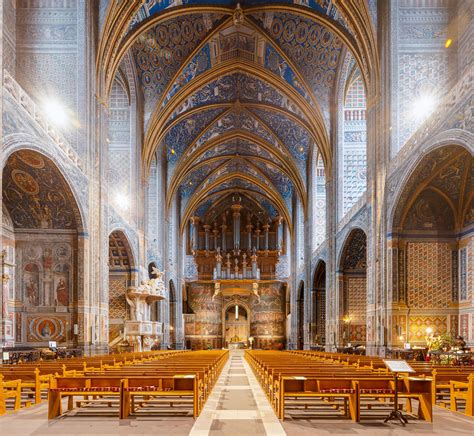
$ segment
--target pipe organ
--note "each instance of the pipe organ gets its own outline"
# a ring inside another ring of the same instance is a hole
[[[206,217],[192,216],[189,222],[188,235],[188,252],[193,255],[198,266],[198,272],[201,279],[210,279],[214,280],[225,279],[231,280],[266,279],[274,278],[276,264],[280,255],[284,254],[285,248],[285,222],[281,216],[271,217],[261,212],[254,213],[242,203],[239,195],[235,195],[225,209],[213,214],[208,213]]]

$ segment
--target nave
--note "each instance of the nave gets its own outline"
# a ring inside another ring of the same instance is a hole
[[[415,377],[404,376],[404,383],[414,383],[408,391],[400,390],[400,405],[408,419],[406,426],[392,421],[387,423],[383,421],[392,406],[393,391],[381,388],[380,382],[386,382],[389,388],[392,375],[380,368],[380,360],[370,358],[362,359],[331,353],[309,352],[281,352],[254,350],[233,350],[227,351],[182,352],[166,351],[125,356],[124,360],[88,359],[83,371],[68,369],[67,375],[55,376],[49,387],[42,386],[40,403],[32,406],[28,388],[21,395],[21,404],[26,406],[15,412],[11,411],[13,401],[6,399],[7,414],[0,417],[1,434],[26,435],[59,434],[64,435],[90,435],[94,434],[115,435],[155,434],[199,436],[236,434],[240,435],[373,434],[429,434],[438,435],[471,434],[474,418],[461,413],[470,407],[472,416],[472,400],[456,412],[449,410],[449,387],[447,400],[445,384],[436,384],[435,398],[430,393],[435,374],[423,375],[428,365],[412,363],[418,373]],[[417,400],[408,408],[407,398],[426,390],[424,414],[419,415]],[[75,397],[73,401],[63,400],[61,409],[56,417],[54,396],[59,392]],[[127,392],[137,396],[131,403],[129,415],[123,413]],[[109,385],[118,378],[122,379],[119,405],[117,399],[119,389],[115,390]],[[473,396],[474,372],[465,367],[464,374],[471,374],[469,393]],[[61,363],[70,369],[79,361],[72,359]],[[189,382],[198,382],[195,392],[186,390]],[[462,370],[451,371],[451,378],[458,380]],[[357,403],[358,416],[353,416],[354,399]],[[8,389],[3,384],[0,403]],[[355,389],[341,389],[341,383],[345,383]],[[349,396],[349,410],[342,398]],[[127,388],[123,389],[123,379],[127,380]],[[303,390],[294,384],[305,384]],[[79,382],[86,379],[90,381],[84,385]],[[17,377],[22,376],[17,368]]]

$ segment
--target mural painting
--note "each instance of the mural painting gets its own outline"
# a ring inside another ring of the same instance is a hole
[[[242,304],[250,309],[250,334],[254,339],[254,347],[271,348],[282,348],[284,341],[285,312],[284,314],[285,298],[283,286],[279,283],[261,285],[260,299],[255,296],[235,295],[223,297],[219,295],[213,298],[215,286],[211,283],[190,283],[188,297],[188,304],[192,313],[185,315],[185,332],[186,338],[193,348],[222,347],[222,309],[229,304]]]
[[[66,182],[52,161],[33,151],[23,150],[15,153],[8,160],[3,172],[3,199],[12,220],[15,228],[68,229],[76,229],[79,216],[72,193]]]
[[[65,316],[27,316],[27,321],[26,322],[28,334],[27,335],[27,342],[42,342],[53,341],[62,342],[66,340],[66,327],[68,323],[68,318]]]

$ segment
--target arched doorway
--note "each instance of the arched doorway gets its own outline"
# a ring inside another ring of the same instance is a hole
[[[169,319],[170,325],[169,329],[170,339],[170,345],[175,348],[176,342],[176,291],[173,280],[169,280]]]
[[[317,345],[325,345],[326,341],[326,267],[326,263],[322,260],[318,262],[314,275],[312,293],[312,317],[313,315],[311,342]]]
[[[367,282],[366,278],[367,262],[367,237],[363,230],[354,228],[348,236],[344,245],[341,257],[340,264],[341,277],[340,278],[340,288],[342,292],[340,304],[341,326],[342,324],[341,335],[343,345],[358,345],[365,344],[367,340],[367,317],[366,313],[367,309]]]
[[[21,150],[14,153],[7,159],[2,176],[3,246],[5,252],[2,275],[7,279],[3,284],[2,301],[3,335],[2,342],[8,345],[47,346],[51,340],[62,346],[75,346],[81,341],[85,340],[83,326],[78,324],[78,302],[83,296],[83,278],[78,276],[78,264],[83,255],[83,240],[79,241],[78,233],[84,230],[78,206],[69,184],[54,162],[40,153],[30,150]]]
[[[130,319],[130,313],[126,298],[127,289],[131,284],[133,263],[133,259],[130,246],[124,233],[119,230],[115,230],[109,236],[109,339],[109,346],[113,348],[124,338],[125,321]]]
[[[224,335],[224,343],[226,347],[239,346],[247,346],[250,333],[250,310],[248,306],[239,301],[231,302],[224,307],[223,312],[223,318],[222,322]]]
[[[297,307],[298,315],[298,326],[297,349],[304,349],[304,283],[305,282],[301,281],[298,291]]]
[[[391,328],[388,334],[390,343],[395,346],[408,342],[415,345],[426,345],[425,337],[431,335],[462,335],[470,347],[474,344],[474,334],[469,328],[472,275],[470,264],[474,256],[474,237],[472,233],[474,221],[474,156],[463,147],[454,145],[438,148],[425,155],[410,174],[394,209],[390,256],[392,263]]]

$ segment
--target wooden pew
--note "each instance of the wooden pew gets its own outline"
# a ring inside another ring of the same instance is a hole
[[[165,377],[147,376],[149,377],[132,377],[122,380],[120,403],[120,419],[128,418],[130,414],[135,412],[135,399],[141,397],[143,401],[147,401],[149,397],[161,397],[165,398],[174,397],[188,397],[192,398],[193,404],[193,418],[197,418],[201,410],[199,399],[199,395],[197,377],[190,375],[177,375]]]
[[[464,413],[469,416],[474,416],[474,374],[470,374],[468,378],[467,382],[455,381],[450,381],[450,406],[452,411],[458,411],[458,400],[461,400],[465,402],[465,409]]]
[[[20,410],[21,406],[21,379],[4,381],[3,379],[3,375],[0,374],[0,415],[6,414],[7,410],[7,401],[10,397],[14,399],[14,411]]]
[[[256,375],[272,405],[280,418],[285,419],[285,399],[294,399],[301,400],[315,398],[330,400],[339,399],[343,401],[344,415],[349,414],[354,421],[360,420],[361,399],[383,400],[394,398],[393,379],[389,373],[377,369],[377,365],[358,367],[336,359],[328,359],[326,355],[314,358],[313,353],[303,354],[298,353],[247,351],[246,358]],[[399,396],[407,400],[407,411],[411,413],[411,400],[419,400],[418,417],[428,421],[432,421],[431,379],[424,377],[405,377],[399,381]]]
[[[68,397],[68,411],[72,410],[74,397],[80,397],[87,399],[92,396],[101,398],[108,397],[115,397],[120,398],[121,378],[104,376],[94,377],[86,377],[82,376],[76,377],[59,376],[54,378],[48,393],[48,419],[53,419],[63,415],[62,406],[62,398]]]
[[[277,409],[278,411],[278,416],[281,420],[285,420],[285,401],[287,397],[296,398],[316,398],[325,399],[323,398],[342,399],[344,402],[344,415],[347,417],[348,413],[353,421],[358,421],[358,389],[354,388],[351,379],[334,379],[330,380],[308,379],[303,376],[293,376],[289,377],[285,376],[281,380],[281,385]]]
[[[110,398],[116,397],[120,399],[120,408],[119,415],[122,419],[127,417],[135,411],[135,398],[141,398],[140,404],[149,402],[150,398],[159,397],[168,399],[189,397],[192,401],[193,407],[192,413],[195,418],[199,415],[211,389],[228,358],[228,351],[217,351],[195,352],[179,357],[175,356],[171,359],[159,360],[142,362],[132,366],[110,367],[102,366],[100,370],[67,376],[56,376],[53,382],[48,401],[48,416],[50,420],[62,415],[61,398],[68,397],[68,410],[73,409],[74,397],[82,397],[85,403],[93,396],[94,401],[109,402]]]
[[[49,389],[52,378],[52,374],[41,375],[39,369],[37,368],[32,371],[29,369],[25,369],[20,366],[19,368],[0,369],[0,373],[3,377],[4,381],[21,380],[21,388],[22,392],[26,391],[29,395],[31,392],[34,396],[35,404],[39,404],[41,401],[41,392]]]

